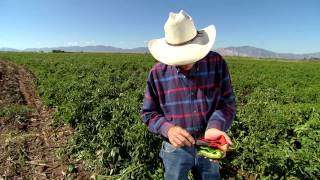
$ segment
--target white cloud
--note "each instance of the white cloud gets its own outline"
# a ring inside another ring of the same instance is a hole
[[[96,41],[92,40],[88,40],[90,41],[73,41],[67,42],[67,46],[84,46],[95,45],[96,43]]]
[[[95,45],[97,43],[93,40],[88,41],[84,42],[84,45]]]
[[[68,42],[67,45],[70,46],[78,46],[80,43],[76,41],[72,41],[74,42]]]

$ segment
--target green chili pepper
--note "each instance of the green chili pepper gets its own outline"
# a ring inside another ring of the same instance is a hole
[[[222,150],[210,148],[211,147],[202,146],[198,146],[197,153],[200,157],[201,156],[212,159],[220,159],[224,157],[224,152]]]

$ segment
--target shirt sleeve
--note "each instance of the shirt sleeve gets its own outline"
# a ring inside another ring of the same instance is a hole
[[[216,128],[220,130],[225,131],[230,127],[232,123],[236,113],[236,103],[234,94],[231,82],[231,80],[227,65],[224,59],[221,56],[222,60],[222,66],[220,87],[221,89],[221,95],[218,101],[218,104],[216,109],[213,113],[209,119],[207,126],[207,129],[214,128]]]
[[[142,117],[143,121],[147,126],[149,131],[159,136],[160,137],[162,136],[168,138],[167,133],[170,127],[175,126],[169,122],[165,117],[163,112],[160,106],[159,100],[159,96],[156,88],[153,75],[151,70],[148,77],[145,93],[144,95],[143,106],[141,112]]]

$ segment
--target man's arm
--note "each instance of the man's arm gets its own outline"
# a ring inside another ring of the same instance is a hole
[[[142,111],[142,117],[145,124],[147,124],[149,131],[159,136],[167,137],[171,144],[177,147],[185,146],[190,146],[195,143],[194,138],[184,129],[180,127],[170,123],[165,117],[161,109],[158,96],[157,89],[154,83],[154,78],[151,70],[148,77],[146,89],[144,99]]]
[[[219,148],[222,150],[226,153],[226,152],[229,148],[230,147],[228,146],[233,144],[230,137],[224,132],[231,126],[231,125],[236,112],[236,105],[235,98],[231,84],[231,80],[230,76],[226,62],[222,59],[222,65],[221,70],[222,68],[221,79],[221,87],[220,85],[221,91],[221,96],[219,99],[217,108],[211,116],[209,120],[207,125],[207,129],[205,133],[205,138],[208,139],[216,139],[220,136],[222,135],[226,138],[227,144]]]
[[[231,83],[231,79],[230,76],[226,62],[222,58],[222,67],[220,89],[221,87],[221,96],[218,102],[218,105],[216,109],[210,118],[207,125],[207,129],[215,128],[222,131],[226,131],[231,125],[236,112],[236,105],[235,98],[232,87]]]
[[[159,99],[156,87],[154,82],[154,78],[152,72],[153,71],[150,71],[147,82],[144,98],[142,110],[141,112],[143,121],[148,127],[148,130],[153,133],[159,136],[163,135],[161,136],[168,138],[168,132],[169,128],[175,126],[169,122],[168,121],[165,117],[163,112],[160,106]]]

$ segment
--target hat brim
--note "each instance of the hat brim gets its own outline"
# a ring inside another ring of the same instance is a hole
[[[216,30],[214,24],[207,27],[197,31],[199,32],[195,38],[191,41],[185,44],[181,45],[171,45],[166,42],[165,38],[157,39],[150,40],[148,44],[148,48],[153,57],[157,60],[165,64],[170,65],[184,65],[193,63],[202,59],[208,54],[212,47],[214,43],[216,35]]]

